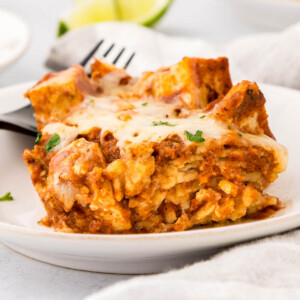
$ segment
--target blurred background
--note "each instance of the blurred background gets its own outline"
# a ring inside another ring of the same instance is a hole
[[[175,0],[166,7],[166,11],[162,18],[152,27],[157,31],[171,35],[200,38],[206,41],[219,45],[224,45],[243,35],[261,33],[261,32],[281,30],[300,20],[300,2],[296,0]],[[78,9],[74,14],[75,5],[80,6],[83,2],[92,0],[24,0],[20,1],[12,0],[0,0],[0,9],[9,11],[19,16],[29,26],[30,38],[27,49],[21,58],[5,69],[0,72],[0,87],[39,78],[49,71],[44,65],[49,50],[56,38],[59,23],[62,19],[66,23],[70,22],[70,15],[75,23],[78,18],[78,14],[84,17],[90,16],[90,20],[97,20],[97,9],[92,4],[91,9]],[[150,7],[156,1],[152,0],[144,2],[146,0],[123,0],[123,3],[133,2],[121,13],[129,15],[132,11],[137,14],[147,8],[143,8],[144,3],[149,2]],[[108,7],[115,0],[101,0],[101,4],[105,9],[103,19],[112,17]],[[154,12],[152,18],[159,17],[160,12],[158,8],[156,17]],[[9,29],[5,25],[1,24],[3,30]],[[1,45],[1,33],[0,35],[0,47]],[[64,30],[63,26],[60,30]]]

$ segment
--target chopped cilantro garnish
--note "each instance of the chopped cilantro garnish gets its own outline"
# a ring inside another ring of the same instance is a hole
[[[96,100],[92,99],[91,98],[90,103],[94,103],[94,101]]]
[[[207,116],[203,115],[199,118],[202,119],[206,117]]]
[[[201,143],[205,141],[205,140],[202,136],[203,131],[197,130],[195,134],[193,134],[187,131],[185,131],[186,136],[189,141],[195,142],[199,142]]]
[[[38,145],[40,142],[42,135],[42,133],[40,132],[38,132],[37,135],[35,142],[35,145]]]
[[[44,149],[48,152],[46,153],[50,153],[53,152],[53,148],[58,145],[60,144],[61,140],[59,135],[55,133],[49,140],[47,143],[45,148]]]
[[[157,121],[159,122],[153,121],[152,124],[154,126],[159,126],[163,125],[168,126],[176,126],[176,124],[170,124],[169,122]]]
[[[237,135],[241,137],[242,137],[242,134],[238,132],[237,131]]]
[[[148,104],[148,102],[144,102],[143,104],[142,102],[142,106],[147,106]]]
[[[69,31],[69,27],[68,26],[64,21],[60,21],[58,27],[57,33],[57,37],[59,37],[63,35],[64,34]]]
[[[9,201],[13,200],[13,197],[12,197],[10,192],[9,192],[4,195],[5,196],[0,197],[0,201]]]

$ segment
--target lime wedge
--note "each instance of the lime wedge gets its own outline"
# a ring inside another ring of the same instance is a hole
[[[69,30],[93,23],[107,21],[119,20],[132,22],[147,26],[151,26],[159,20],[167,10],[173,0],[76,0],[73,10],[68,13],[59,23],[57,36],[60,36]]]
[[[173,0],[118,0],[117,3],[119,10],[120,15],[120,19],[126,21],[130,21],[147,26],[151,26],[159,20],[167,10]]]

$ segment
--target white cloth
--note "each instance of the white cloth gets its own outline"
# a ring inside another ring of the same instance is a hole
[[[152,70],[178,62],[183,56],[193,56],[207,58],[211,58],[219,56],[229,56],[232,77],[234,82],[244,79],[269,83],[300,89],[300,23],[281,32],[266,33],[252,36],[239,38],[227,45],[217,46],[199,39],[176,37],[170,37],[147,28],[130,23],[109,22],[85,27],[71,31],[62,37],[56,40],[49,54],[46,65],[55,70],[62,69],[79,62],[90,52],[101,39],[106,40],[95,56],[100,58],[112,43],[117,43],[106,60],[111,61],[124,46],[127,50],[117,66],[122,67],[132,52],[137,52],[134,60],[127,71],[133,75],[138,75],[147,70]]]
[[[300,299],[300,229],[293,232],[241,245],[236,246],[213,257],[209,260],[196,263],[177,271],[173,271],[159,275],[142,276],[116,284],[86,298],[86,300],[113,300],[117,299],[128,300],[183,300],[207,299],[211,300],[228,299],[237,299],[242,300],[247,299],[266,300],[289,299]]]

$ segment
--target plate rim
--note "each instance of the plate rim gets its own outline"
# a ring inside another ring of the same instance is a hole
[[[290,214],[276,217],[276,215],[267,219],[247,222],[239,224],[226,225],[224,226],[199,229],[192,229],[184,231],[176,232],[153,233],[135,234],[91,234],[77,233],[51,232],[28,228],[17,225],[15,225],[0,221],[0,231],[3,230],[19,234],[23,234],[36,237],[41,236],[47,238],[54,238],[74,240],[104,241],[118,241],[127,240],[142,241],[162,239],[166,240],[183,238],[202,237],[210,237],[217,236],[223,233],[229,234],[238,232],[240,233],[245,231],[248,232],[262,227],[266,229],[275,224],[284,223],[287,221],[299,220],[298,224],[300,225],[300,209],[299,212],[295,212]],[[257,237],[261,236],[258,232]],[[282,231],[290,230],[288,228]]]

